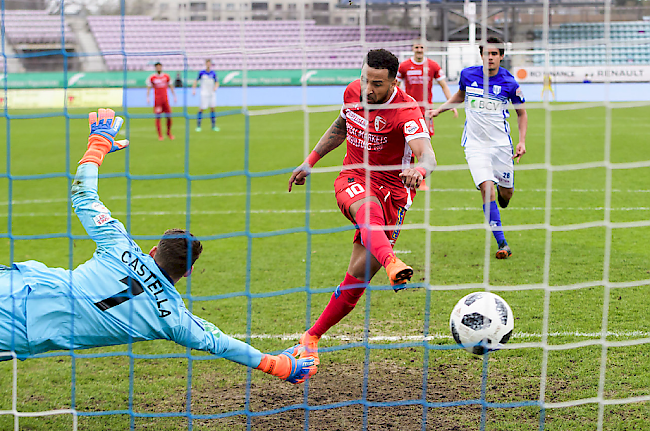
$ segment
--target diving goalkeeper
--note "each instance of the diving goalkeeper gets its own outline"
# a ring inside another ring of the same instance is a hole
[[[213,324],[190,313],[174,285],[183,277],[189,275],[202,250],[201,242],[187,231],[178,229],[166,231],[159,243],[148,254],[143,252],[126,231],[122,223],[115,219],[99,199],[97,192],[98,170],[106,154],[125,148],[129,141],[114,141],[123,121],[110,109],[102,109],[89,114],[90,132],[87,151],[80,162],[71,190],[74,211],[90,237],[97,243],[97,249],[91,259],[73,270],[50,268],[37,261],[15,263],[10,267],[0,266],[0,360],[11,359],[13,351],[20,360],[45,351],[93,348],[147,340],[166,339],[191,348],[211,353],[246,366],[258,369],[293,383],[304,379],[313,363],[312,359],[296,359],[297,346],[286,350],[277,356],[264,354],[245,343],[225,335]]]

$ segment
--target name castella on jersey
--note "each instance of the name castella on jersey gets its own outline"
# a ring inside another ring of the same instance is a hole
[[[142,263],[136,255],[127,250],[123,252],[121,259],[123,263],[127,264],[135,273],[144,278],[145,287],[153,294],[156,300],[159,313],[159,317],[163,318],[169,316],[172,312],[164,308],[164,303],[169,301],[163,295],[165,292],[163,285],[156,275],[146,266]],[[130,278],[128,282],[133,283],[131,286],[133,294],[136,295],[143,292],[143,287],[139,281]]]

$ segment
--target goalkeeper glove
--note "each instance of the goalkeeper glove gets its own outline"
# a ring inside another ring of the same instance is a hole
[[[280,378],[294,384],[302,383],[309,375],[309,367],[313,366],[313,358],[295,359],[298,352],[299,345],[284,350],[279,356],[264,354],[260,363],[257,369]]]
[[[103,159],[106,154],[126,148],[129,144],[128,140],[115,141],[116,136],[124,120],[120,117],[115,117],[115,112],[111,109],[99,109],[97,113],[93,112],[89,113],[89,117],[90,134],[88,140],[88,149],[78,164],[91,162],[101,166]]]

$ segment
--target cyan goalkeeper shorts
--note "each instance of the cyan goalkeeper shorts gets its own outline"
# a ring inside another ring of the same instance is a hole
[[[13,351],[19,354],[27,354],[29,351],[26,322],[26,301],[29,287],[24,284],[22,274],[16,269],[0,265],[0,361],[13,359],[9,352]]]

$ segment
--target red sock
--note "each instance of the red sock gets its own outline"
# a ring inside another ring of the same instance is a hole
[[[369,226],[375,226],[384,227],[385,223],[382,208],[377,202],[370,201],[363,204],[358,210],[355,216],[356,223],[360,226],[360,230],[362,243],[379,262],[385,267],[388,262],[389,258],[395,256],[388,238],[383,230],[371,230]]]
[[[171,117],[168,117],[167,120],[167,133],[168,135],[172,133],[171,132],[172,121]]]
[[[156,118],[156,125],[157,131],[159,136],[162,136],[161,127],[161,123],[160,118]]]
[[[328,330],[337,323],[344,317],[352,311],[359,299],[363,294],[365,290],[365,283],[352,276],[347,272],[345,278],[333,294],[327,306],[315,323],[308,331],[311,335],[320,337]],[[364,285],[364,287],[345,288],[353,285]]]

